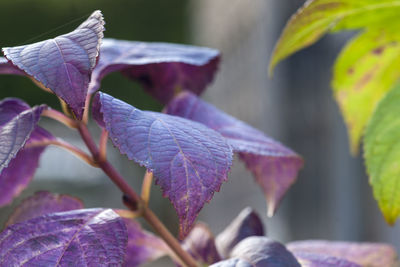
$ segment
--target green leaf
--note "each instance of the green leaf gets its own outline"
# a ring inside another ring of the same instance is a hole
[[[360,34],[356,37],[343,49],[336,62],[334,69],[334,77],[332,83],[335,97],[340,107],[347,125],[352,154],[357,154],[359,141],[370,118],[379,100],[389,91],[400,76],[400,35],[397,27],[387,27],[370,29]]]
[[[364,140],[364,154],[371,185],[372,185],[374,196],[386,220],[390,224],[394,224],[397,218],[400,214],[400,85],[398,85],[386,95],[378,105],[368,125]]]
[[[398,15],[400,11],[400,0],[312,0],[307,2],[291,18],[287,24],[276,45],[270,64],[270,73],[278,62],[299,50],[304,48],[318,41],[323,35],[329,31],[337,31],[345,29],[356,29],[373,25],[382,25],[389,20],[393,25],[398,19]]]

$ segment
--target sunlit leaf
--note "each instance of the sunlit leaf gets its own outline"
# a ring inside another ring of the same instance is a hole
[[[124,259],[127,242],[127,231],[125,225],[120,217],[113,211],[109,209],[85,209],[79,210],[48,214],[19,223],[8,226],[0,235],[0,266],[44,266],[48,267],[53,266],[97,267],[104,266],[122,266]]]
[[[247,207],[239,213],[239,215],[218,235],[216,239],[216,243],[218,251],[223,258],[227,258],[234,246],[244,239],[251,236],[265,236],[263,224],[260,218],[256,212],[249,207]]]
[[[222,182],[226,181],[232,158],[232,150],[223,137],[215,131],[201,124],[182,118],[155,112],[141,111],[124,102],[103,93],[98,93],[95,97],[93,107],[94,116],[97,121],[106,128],[113,143],[119,149],[122,154],[126,154],[129,159],[134,160],[145,167],[154,174],[156,184],[160,185],[164,196],[169,198],[177,211],[180,222],[180,233],[181,239],[189,232],[199,212],[205,203],[210,201],[215,191],[219,191]]]
[[[400,154],[400,85],[393,88],[379,104],[367,128],[364,143],[364,149],[366,165],[374,195],[385,218],[388,223],[393,224],[396,220],[400,213],[400,165],[399,167]]]
[[[79,199],[66,195],[54,194],[50,192],[44,191],[38,191],[34,195],[27,198],[20,204],[16,207],[6,223],[6,226],[20,222],[37,217],[43,215],[51,213],[74,210],[83,208],[83,203]]]
[[[22,46],[3,48],[4,55],[15,65],[49,89],[66,102],[80,120],[82,116],[86,97],[92,71],[96,64],[96,60],[99,53],[100,42],[103,37],[104,23],[102,15],[100,11],[96,11],[74,31],[51,39],[32,44]]]
[[[347,260],[365,267],[380,267],[387,266],[389,267],[394,266],[397,256],[395,249],[390,245],[379,243],[364,243],[346,242],[315,240],[308,240],[304,241],[297,241],[287,244],[287,248],[294,253],[310,253],[331,256]]]
[[[268,203],[268,214],[272,216],[286,192],[296,180],[299,169],[303,166],[303,161],[301,157],[278,142],[268,137],[260,131],[233,117],[219,110],[215,107],[205,102],[189,92],[183,92],[174,99],[166,108],[166,112],[170,114],[179,116],[202,123],[222,134],[227,140],[232,147],[234,151],[239,153],[240,158],[244,161],[247,167],[254,175],[264,192]]]
[[[279,40],[276,45],[270,64],[271,72],[277,63],[293,53],[314,43],[320,39],[324,34],[330,31],[336,31],[346,29],[356,29],[364,27],[380,25],[384,26],[387,22],[396,23],[400,9],[400,0],[365,0],[361,1],[357,0],[309,0],[290,19],[282,33]]]
[[[365,127],[379,101],[389,89],[391,89],[400,76],[400,35],[398,32],[398,27],[393,27],[389,24],[383,28],[371,29],[362,33],[351,41],[341,53],[336,62],[334,70],[333,86],[336,100],[340,106],[348,128],[352,153],[357,153],[360,139],[364,132]]]
[[[217,69],[219,61],[219,52],[213,49],[186,45],[162,43],[150,43],[118,40],[112,39],[104,39],[101,48],[101,55],[98,64],[93,72],[92,78],[89,89],[91,93],[95,92],[100,86],[101,79],[110,72],[119,71],[128,77],[142,84],[149,93],[163,103],[167,103],[179,90],[184,89],[200,94],[212,80]]]

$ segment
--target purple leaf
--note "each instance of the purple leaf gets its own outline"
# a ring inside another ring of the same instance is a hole
[[[177,92],[183,89],[191,91],[199,95],[212,80],[218,66],[219,60],[219,52],[214,49],[185,45],[162,43],[150,43],[118,40],[112,39],[104,39],[101,48],[101,54],[98,64],[93,72],[89,92],[94,93],[100,86],[101,79],[110,72],[119,71],[130,78],[142,84],[151,95],[163,103],[167,103]]]
[[[83,208],[83,203],[79,199],[66,195],[54,194],[50,192],[44,191],[40,191],[31,196],[25,199],[13,212],[6,223],[6,226],[27,220],[32,218],[51,213],[74,210]]]
[[[209,265],[221,260],[221,258],[216,248],[214,236],[208,227],[208,226],[202,223],[197,223],[182,243],[182,247],[193,256],[195,260],[196,260],[202,264]]]
[[[292,253],[287,250],[284,245],[281,244],[266,237],[253,236],[245,239],[235,246],[231,253],[230,257],[237,260],[224,261],[211,266],[216,267],[246,267],[250,266],[255,267],[283,267],[281,266],[290,267],[300,267],[300,265]]]
[[[296,252],[298,253],[294,253],[294,254],[297,259],[301,264],[302,267],[362,267],[358,264],[354,263],[347,260],[327,255],[310,253],[304,252]]]
[[[170,249],[164,242],[164,241],[151,233],[142,229],[139,223],[133,220],[129,219],[124,219],[125,224],[127,228],[128,236],[128,242],[124,265],[124,266],[129,267],[134,267],[157,259],[169,253],[170,253]]]
[[[5,58],[4,57],[0,57],[0,74],[11,74],[20,75],[24,75],[24,72],[19,69],[16,67],[10,62]]]
[[[268,137],[258,130],[219,110],[215,107],[198,98],[189,92],[183,92],[174,99],[166,108],[167,113],[180,116],[186,118],[202,123],[222,134],[233,148],[234,151],[239,153],[240,158],[244,161],[247,167],[253,174],[265,193],[266,198],[268,202],[268,215],[272,216],[286,192],[296,180],[299,169],[303,167],[303,161],[301,157],[291,150]]]
[[[254,265],[244,260],[235,258],[236,259],[230,259],[218,262],[214,264],[210,265],[210,267],[253,267]]]
[[[128,104],[103,93],[98,93],[94,100],[93,110],[98,121],[102,117],[111,140],[121,153],[127,155],[129,159],[134,160],[144,166],[154,174],[156,184],[161,186],[164,196],[169,198],[177,211],[180,222],[180,237],[183,238],[190,230],[199,212],[205,203],[210,201],[215,191],[219,191],[222,182],[226,180],[232,159],[232,152],[230,147],[222,136],[213,130],[208,128],[201,124],[181,118],[155,112],[141,111]]]
[[[44,145],[39,147],[23,148],[18,153],[9,163],[7,167],[2,169],[0,176],[0,206],[2,206],[10,203],[14,197],[18,196],[27,186],[31,181],[38,166],[40,156],[45,149]],[[25,143],[28,145],[37,141],[45,141],[53,138],[53,136],[45,130],[37,126],[30,136],[29,140]]]
[[[24,149],[25,144],[30,142],[52,138],[52,136],[46,131],[37,126],[41,113],[47,107],[43,105],[31,108],[25,103],[20,100],[12,98],[7,98],[0,102],[0,194],[0,206],[10,203],[13,197],[17,196],[26,186],[30,181],[37,166],[39,157],[45,148],[41,147]]]
[[[76,115],[78,119],[82,118],[85,101],[92,71],[96,64],[96,60],[99,53],[100,42],[103,37],[104,23],[102,15],[100,11],[96,11],[73,32],[59,36],[55,38],[32,44],[22,46],[7,48],[3,48],[4,55],[16,66],[34,78],[66,102]]]
[[[303,252],[310,253],[327,255],[345,259],[363,266],[374,267],[391,266],[396,262],[397,254],[394,248],[390,245],[379,243],[366,243],[344,242],[334,242],[318,240],[309,240],[305,241],[298,241],[287,244],[288,249],[294,253],[298,253]]]
[[[251,236],[265,236],[263,224],[258,214],[249,207],[248,207],[243,210],[240,213],[225,229],[224,231],[219,234],[216,238],[216,244],[218,251],[223,258],[227,258],[234,246],[244,239]]]
[[[113,211],[109,209],[84,209],[78,210],[48,214],[19,223],[8,226],[0,235],[0,266],[75,266],[73,267],[88,266],[98,267],[105,266],[122,266],[124,258],[127,242],[127,231],[125,225],[120,217]]]

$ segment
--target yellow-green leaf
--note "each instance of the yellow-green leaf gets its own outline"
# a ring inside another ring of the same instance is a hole
[[[323,35],[329,31],[336,31],[346,29],[354,29],[376,25],[382,25],[389,20],[391,24],[396,23],[398,20],[400,9],[400,0],[312,0],[307,2],[292,17],[287,24],[276,45],[270,64],[270,73],[277,63],[295,52],[308,46],[320,39]]]
[[[364,131],[365,126],[368,122],[378,102],[397,80],[400,76],[400,36],[398,28],[388,26],[385,28],[376,28],[367,30],[356,37],[343,49],[336,62],[334,69],[334,77],[332,83],[335,97],[340,107],[347,125],[350,140],[351,150],[354,154],[358,151],[359,141]]]
[[[397,218],[400,214],[400,85],[398,85],[385,96],[379,103],[367,127],[364,139],[364,153],[367,169],[370,179],[370,183],[373,189],[374,196],[386,220],[390,224],[394,224]]]

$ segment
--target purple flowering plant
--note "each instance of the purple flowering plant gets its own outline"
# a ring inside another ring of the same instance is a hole
[[[263,191],[268,205],[268,216],[272,216],[286,192],[296,180],[299,171],[303,165],[303,159],[298,154],[249,125],[225,113],[198,97],[213,79],[220,60],[220,53],[214,49],[175,44],[138,42],[103,38],[104,20],[100,11],[96,11],[73,32],[33,44],[3,48],[4,57],[0,57],[0,74],[11,74],[29,77],[41,88],[59,97],[64,112],[56,111],[45,104],[31,107],[20,99],[6,98],[0,102],[0,206],[10,204],[29,184],[36,170],[40,156],[49,144],[68,150],[93,167],[101,169],[120,190],[126,209],[97,208],[85,209],[83,203],[75,197],[42,191],[26,199],[13,211],[0,235],[0,266],[138,266],[168,254],[179,266],[348,266],[395,266],[397,256],[393,247],[385,244],[318,241],[296,241],[285,245],[266,237],[260,217],[250,208],[246,208],[216,237],[203,222],[196,222],[197,214],[227,179],[234,152],[243,161]],[[115,70],[142,85],[146,91],[165,106],[163,112],[143,111],[99,90],[102,78]],[[106,147],[108,140],[123,154],[147,169],[140,194],[136,188],[132,188],[107,159]],[[179,218],[179,239],[174,237],[148,206],[153,180],[172,203]],[[89,153],[53,135],[37,124],[42,116],[53,119],[78,132]],[[102,137],[96,143],[87,127],[90,116],[98,124]],[[142,217],[153,229],[155,233],[144,230],[135,218]]]

